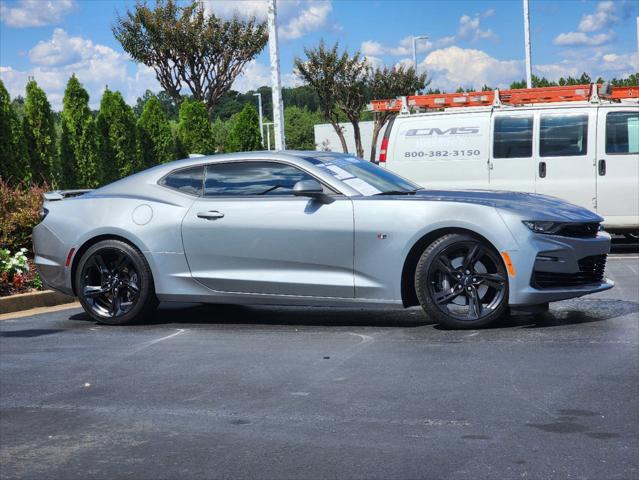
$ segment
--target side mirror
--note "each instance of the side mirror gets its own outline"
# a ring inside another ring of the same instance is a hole
[[[304,180],[296,183],[293,188],[293,194],[296,196],[309,197],[318,200],[323,203],[332,203],[333,198],[326,194],[324,192],[323,188],[321,184],[315,180]]]

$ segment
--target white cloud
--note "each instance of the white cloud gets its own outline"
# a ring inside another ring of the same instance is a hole
[[[601,33],[590,36],[583,32],[569,32],[565,33],[561,33],[553,39],[553,44],[561,46],[598,46],[610,43],[614,39],[614,35],[612,32],[606,33]]]
[[[28,54],[34,67],[27,70],[16,70],[8,66],[1,67],[0,74],[11,96],[24,95],[24,90],[28,77],[33,77],[45,91],[54,109],[60,109],[66,83],[74,72],[90,94],[90,103],[93,109],[97,107],[106,84],[110,89],[121,91],[128,102],[132,102],[148,88],[158,91],[159,85],[152,70],[145,66],[134,64],[126,54],[117,52],[109,47],[94,43],[86,38],[69,36],[67,32],[61,29],[54,29],[51,39],[37,44]]]
[[[299,38],[326,25],[329,15],[332,10],[332,4],[330,0],[295,0],[291,1],[277,1],[278,15],[278,31],[280,38],[286,40]],[[267,19],[267,2],[263,0],[228,1],[222,0],[204,0],[205,11],[226,18],[236,15],[243,18],[255,17],[259,22]]]
[[[536,65],[534,68],[537,73],[544,76],[550,80],[556,80],[560,77],[564,77],[571,76],[576,77],[585,72],[589,73],[594,80],[600,76],[606,79],[627,77],[631,74],[639,71],[639,53],[618,54],[613,52],[596,52],[594,53],[585,53],[581,56],[569,59],[565,59],[556,63],[544,64]]]
[[[402,39],[397,46],[386,46],[376,41],[371,40],[362,42],[360,49],[362,54],[366,56],[380,56],[384,55],[395,56],[401,56],[412,55],[412,36],[409,36]],[[416,47],[417,53],[421,53],[426,52],[432,48],[433,44],[427,40],[421,39],[416,41]]]
[[[595,13],[586,15],[583,16],[578,26],[578,30],[582,32],[592,32],[611,27],[614,24],[620,19],[617,13],[619,10],[620,4],[619,2],[616,6],[614,1],[602,1],[597,4]]]
[[[459,39],[474,42],[487,39],[496,39],[497,37],[495,33],[490,29],[482,30],[480,27],[480,21],[481,15],[476,15],[473,19],[468,15],[461,15],[459,22],[459,26],[457,34],[457,39]]]
[[[521,79],[523,74],[523,62],[519,60],[500,60],[490,56],[484,51],[473,49],[464,49],[456,46],[452,46],[447,48],[435,50],[428,55],[420,65],[420,70],[425,70],[431,82],[430,87],[443,89],[449,91],[460,86],[479,88],[485,84],[493,87],[506,88],[512,81]]]
[[[609,0],[598,2],[594,13],[583,15],[579,23],[576,31],[561,33],[552,40],[555,45],[566,46],[598,46],[610,43],[615,37],[614,33],[611,29],[606,33],[593,34],[603,29],[610,29],[622,19],[628,17],[630,11],[629,7],[624,0],[615,2]]]
[[[279,27],[279,36],[283,39],[296,39],[301,37],[308,33],[316,30],[325,25],[328,16],[332,9],[332,4],[329,2],[310,2],[301,9],[298,15],[293,18],[286,24]]]
[[[11,27],[36,27],[58,23],[64,16],[72,12],[77,6],[75,0],[20,0],[16,6],[10,6],[5,3],[0,3],[0,18],[2,22]]]

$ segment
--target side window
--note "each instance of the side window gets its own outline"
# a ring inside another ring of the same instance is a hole
[[[540,125],[540,157],[567,156],[574,156],[585,155],[587,151],[588,115],[542,115]]]
[[[195,167],[178,170],[169,174],[163,178],[160,184],[167,187],[189,194],[200,196],[202,194],[204,166]]]
[[[635,154],[639,153],[639,112],[609,112],[606,117],[606,154]]]
[[[313,177],[298,169],[289,165],[272,162],[234,162],[207,165],[204,191],[204,195],[209,197],[214,196],[272,195],[291,195],[295,183],[304,180],[313,180]]]
[[[532,156],[533,117],[515,117],[501,116],[495,118],[494,129],[493,158],[526,158]]]

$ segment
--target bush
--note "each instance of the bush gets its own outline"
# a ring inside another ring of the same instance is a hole
[[[42,203],[42,193],[50,189],[47,185],[40,186],[21,184],[12,187],[5,181],[0,178],[0,248],[5,248],[11,251],[17,251],[22,248],[27,248],[28,252],[32,250],[31,233],[34,226],[39,223],[39,213]]]

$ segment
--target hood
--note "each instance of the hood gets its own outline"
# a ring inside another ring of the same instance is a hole
[[[481,190],[430,190],[424,189],[418,191],[413,197],[404,197],[416,200],[439,201],[479,204],[510,211],[527,220],[575,222],[600,222],[604,219],[588,209],[572,204],[558,198],[544,195],[520,192]]]

